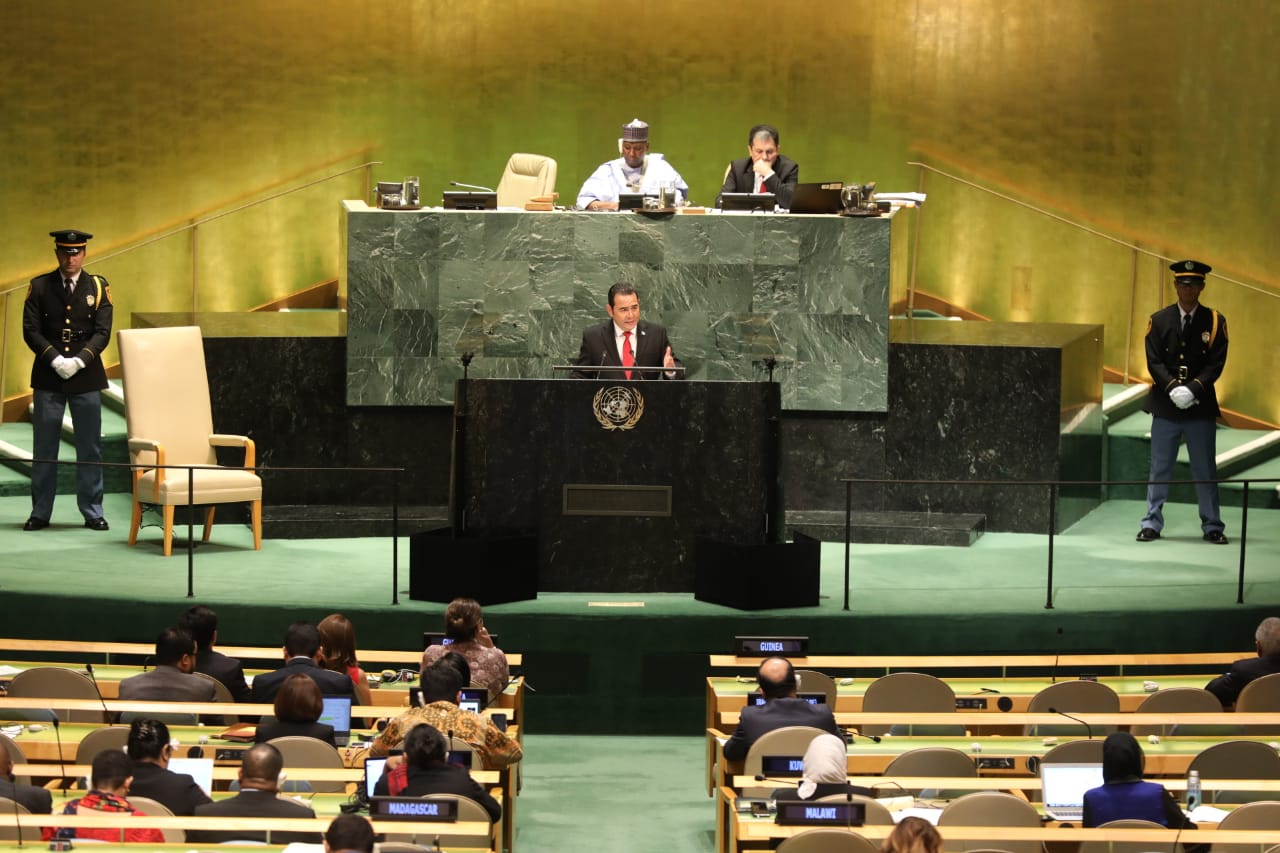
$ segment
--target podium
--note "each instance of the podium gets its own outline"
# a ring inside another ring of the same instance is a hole
[[[536,539],[536,590],[561,592],[694,592],[696,585],[697,542],[701,539],[741,546],[777,546],[783,523],[779,469],[779,385],[763,382],[622,381],[567,379],[484,379],[459,381],[455,390],[452,486],[453,541],[478,543],[516,531],[530,531]],[[412,540],[411,573],[450,572],[432,564],[430,536]],[[486,566],[472,565],[476,588],[483,587]]]

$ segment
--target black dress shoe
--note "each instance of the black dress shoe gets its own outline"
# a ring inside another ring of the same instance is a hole
[[[1142,542],[1147,542],[1156,540],[1160,538],[1160,532],[1151,527],[1142,527],[1136,537],[1137,541]]]
[[[1230,544],[1226,536],[1220,531],[1215,530],[1204,533],[1202,538],[1206,541],[1214,544],[1223,545]]]
[[[87,519],[84,523],[84,527],[97,531],[105,531],[109,530],[109,524],[103,516],[95,519]]]
[[[32,516],[24,524],[22,529],[25,531],[37,531],[49,527],[49,521]]]

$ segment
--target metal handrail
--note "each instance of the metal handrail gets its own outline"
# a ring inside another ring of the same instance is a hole
[[[1177,259],[1149,250],[1030,203],[937,168],[928,164],[916,161],[908,161],[907,165],[917,167],[1030,210],[1039,214],[1135,252],[1161,261],[1172,262]],[[1209,276],[1270,297],[1280,299],[1280,291],[1270,290],[1212,271]],[[914,291],[914,275],[911,287]]]
[[[191,257],[192,263],[191,281],[192,309],[193,315],[198,309],[198,268],[197,259],[199,227],[250,208],[287,196],[360,170],[367,171],[366,184],[372,184],[372,166],[381,165],[383,161],[369,161],[316,179],[294,187],[199,218],[122,248],[95,256],[96,263],[123,256],[153,244],[190,231],[192,235]],[[11,295],[29,285],[20,279],[16,279],[0,287],[3,308],[0,312],[0,424],[4,421],[2,402],[4,378],[7,374],[7,359]]]

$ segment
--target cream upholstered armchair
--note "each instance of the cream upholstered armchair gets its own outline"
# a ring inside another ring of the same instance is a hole
[[[531,198],[549,195],[554,192],[557,174],[557,162],[552,158],[537,154],[515,153],[510,157],[503,175],[497,187],[497,206],[502,207],[523,207]]]
[[[216,503],[249,502],[255,550],[261,549],[261,478],[254,473],[255,445],[247,436],[214,434],[207,376],[200,328],[191,326],[121,330],[118,335],[124,385],[128,443],[134,473],[132,518],[128,543],[134,546],[141,521],[142,504],[161,506],[163,514],[163,552],[167,557],[172,551],[174,508],[182,505],[206,506],[203,541],[210,539]],[[244,447],[243,468],[218,465],[214,447]],[[188,473],[183,469],[153,466],[192,465],[192,494],[188,496]]]

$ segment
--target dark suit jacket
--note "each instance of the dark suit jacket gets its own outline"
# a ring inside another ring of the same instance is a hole
[[[260,724],[255,728],[255,743],[263,743],[279,737],[294,736],[300,736],[314,738],[335,746],[333,726],[321,723],[296,723],[277,720]]]
[[[773,165],[774,174],[765,181],[765,191],[776,194],[779,205],[783,208],[789,208],[796,187],[798,183],[799,167],[797,163],[783,155],[779,154]],[[756,176],[753,170],[751,157],[733,160],[724,181],[721,192],[749,193],[754,192],[756,184]]]
[[[184,816],[193,815],[197,807],[211,802],[209,796],[197,785],[192,776],[185,774],[179,774],[148,762],[135,762],[134,767],[133,782],[128,795],[145,797],[155,800],[166,806],[176,815]]]
[[[1220,414],[1216,391],[1216,381],[1223,371],[1227,357],[1228,341],[1225,318],[1201,303],[1192,316],[1189,333],[1184,337],[1181,327],[1181,311],[1176,303],[1162,309],[1151,316],[1145,340],[1145,347],[1148,370],[1153,379],[1144,410],[1158,417],[1180,421],[1217,418]],[[1169,391],[1181,384],[1191,389],[1198,402],[1187,409],[1178,409],[1169,396]],[[1180,370],[1185,367],[1186,379],[1180,379]]]
[[[1260,677],[1280,672],[1280,655],[1276,656],[1264,656],[1240,660],[1233,663],[1228,672],[1214,679],[1205,688],[1219,698],[1224,707],[1232,706],[1245,686]]]
[[[420,797],[430,794],[451,794],[468,797],[483,806],[490,816],[491,821],[500,820],[502,812],[501,805],[462,769],[445,763],[424,768],[412,767],[408,768],[408,784],[397,796]],[[385,773],[375,786],[375,796],[387,796],[389,792],[387,777]]]
[[[252,687],[252,702],[271,704],[280,688],[289,676],[299,673],[305,674],[312,678],[320,688],[322,694],[329,696],[350,696],[355,700],[354,685],[348,675],[323,669],[307,658],[295,657],[287,662],[282,668],[255,676]]]
[[[730,760],[740,760],[746,757],[751,745],[765,733],[788,726],[811,726],[841,737],[830,707],[824,704],[811,704],[802,699],[790,697],[772,699],[762,706],[745,706],[741,713],[738,728],[724,746],[724,757]]]
[[[290,799],[280,799],[275,793],[246,789],[233,797],[197,807],[195,811],[195,816],[243,817],[315,818],[315,812],[310,808]],[[225,831],[197,830],[188,832],[187,839],[188,843],[217,843],[233,840],[247,840],[266,841],[266,831],[254,830]],[[316,832],[271,831],[270,836],[272,844],[305,843],[321,843],[321,834]]]
[[[119,684],[119,699],[124,700],[210,702],[217,700],[214,683],[195,675],[186,673],[173,666],[161,665],[150,671],[124,679]]]
[[[588,328],[583,333],[580,354],[575,364],[581,366],[621,366],[622,362],[616,343],[612,319]],[[636,326],[633,342],[636,367],[662,367],[666,350],[670,343],[664,326],[642,320]],[[573,373],[574,378],[598,378],[608,380],[625,381],[625,374],[620,371],[604,371],[578,370]],[[648,370],[644,371],[632,370],[632,378],[655,379],[666,378],[665,372]],[[677,357],[676,365],[683,366]],[[676,378],[683,378],[683,374],[677,374]]]
[[[17,784],[5,779],[0,779],[0,797],[14,800],[33,814],[50,814],[52,804],[50,791],[36,786],[24,784]],[[33,837],[39,836],[39,832],[35,831]]]
[[[214,678],[226,686],[236,702],[248,701],[250,691],[245,679],[241,662],[210,649],[202,651],[197,655],[195,670]]]
[[[30,382],[33,389],[55,391],[68,394],[79,394],[105,389],[108,381],[100,356],[110,342],[113,320],[113,309],[105,277],[100,284],[91,273],[82,270],[72,296],[68,300],[59,270],[54,270],[31,280],[23,311],[23,338],[35,356]],[[79,357],[86,365],[68,380],[62,380],[51,366],[57,356]],[[64,328],[69,340],[63,341]]]

